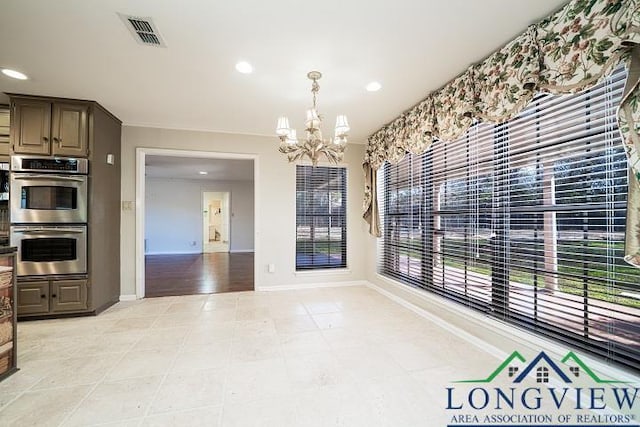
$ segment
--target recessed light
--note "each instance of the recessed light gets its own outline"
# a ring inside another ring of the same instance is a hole
[[[199,174],[202,175],[206,175],[209,173],[205,171],[199,171]]]
[[[25,80],[29,78],[24,74],[18,71],[4,68],[1,70],[3,74],[9,77],[20,80]]]
[[[253,69],[252,65],[247,62],[243,61],[236,63],[235,67],[237,71],[244,74],[248,74],[252,73]]]
[[[382,86],[381,85],[379,82],[375,81],[372,81],[374,82],[370,82],[366,87],[366,90],[370,92],[375,92],[380,90]]]

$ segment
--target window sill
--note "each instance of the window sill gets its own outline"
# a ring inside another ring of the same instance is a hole
[[[351,270],[347,268],[340,268],[338,269],[328,269],[306,270],[296,271],[294,276],[301,277],[327,276],[347,275],[351,275]]]

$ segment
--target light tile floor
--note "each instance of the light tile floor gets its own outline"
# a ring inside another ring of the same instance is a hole
[[[96,317],[26,322],[19,323],[19,372],[0,384],[0,426],[50,425],[55,426],[351,426],[442,426],[450,421],[445,411],[446,387],[456,379],[483,376],[498,360],[369,288],[362,286],[264,293],[252,292],[157,298],[118,304]]]

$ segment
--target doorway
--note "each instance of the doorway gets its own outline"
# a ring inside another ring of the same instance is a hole
[[[257,179],[258,163],[257,155],[250,155],[159,149],[137,148],[136,159],[137,178],[136,183],[136,297],[226,292],[255,289],[257,257],[255,251],[256,233],[259,218],[256,212],[259,192]],[[204,193],[218,193],[220,217],[226,208],[225,218],[220,220],[218,241],[214,232],[212,246],[206,249],[222,250],[227,252],[205,252],[204,225],[203,212],[205,208]],[[160,292],[147,292],[147,274],[168,287]],[[158,176],[158,171],[165,165],[177,166],[170,176]],[[180,176],[180,172],[190,176]],[[194,209],[186,208],[193,205]]]
[[[230,192],[208,192],[206,191],[202,193],[203,218],[203,253],[229,252],[230,246],[230,213],[229,209],[230,205]]]

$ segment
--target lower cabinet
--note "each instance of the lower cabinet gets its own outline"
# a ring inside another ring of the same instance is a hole
[[[49,281],[43,281],[41,282],[36,282],[18,283],[17,311],[19,315],[48,313],[50,305],[49,302]]]
[[[48,280],[18,283],[17,312],[19,316],[28,315],[41,315],[80,311],[88,309],[88,303],[87,279],[73,279],[71,280]]]

